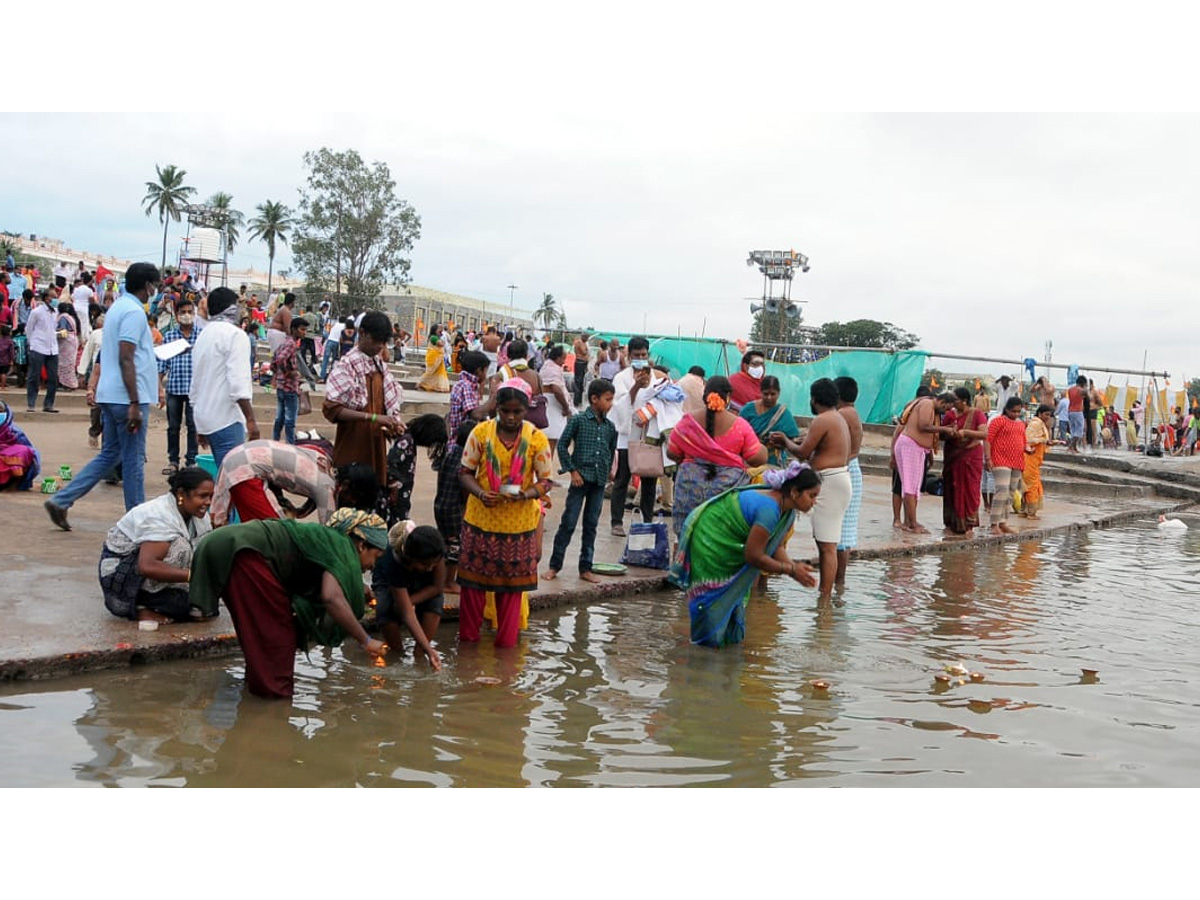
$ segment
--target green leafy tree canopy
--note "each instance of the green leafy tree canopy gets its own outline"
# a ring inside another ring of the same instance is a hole
[[[916,334],[899,328],[891,323],[867,319],[859,319],[846,322],[831,321],[822,325],[812,342],[823,345],[872,348],[896,350],[910,349],[917,346],[920,339]]]
[[[378,161],[368,166],[356,150],[338,151],[323,148],[303,154],[308,173],[307,188],[300,190],[299,219],[291,245],[296,265],[305,275],[310,289],[326,291],[331,289],[365,300],[377,298],[386,283],[407,284],[411,264],[408,256],[420,234],[420,219],[410,203],[396,196],[396,186],[387,164]]]

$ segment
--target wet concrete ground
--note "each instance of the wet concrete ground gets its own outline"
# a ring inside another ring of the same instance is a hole
[[[33,492],[0,495],[0,517],[6,537],[0,563],[0,614],[7,626],[0,632],[0,680],[48,677],[164,659],[237,652],[236,640],[227,613],[207,622],[162,627],[158,632],[140,632],[134,623],[111,616],[104,607],[97,580],[97,563],[106,532],[124,512],[121,488],[101,483],[70,510],[71,533],[54,528],[43,508],[44,494]],[[859,555],[869,557],[936,552],[967,552],[982,544],[1035,538],[1058,529],[1098,527],[1185,506],[1200,498],[1200,459],[1147,460],[1121,451],[1106,451],[1081,460],[1056,450],[1046,465],[1047,503],[1039,522],[1010,517],[1015,536],[990,536],[982,528],[973,540],[949,539],[941,531],[941,498],[922,496],[917,515],[931,533],[919,535],[893,530],[889,479],[886,475],[886,437],[882,433],[868,435],[864,455],[865,476]],[[18,411],[18,422],[42,454],[44,474],[56,473],[62,464],[79,472],[95,452],[87,444],[87,413],[81,392],[59,396],[60,414],[26,413],[23,392],[11,390],[0,395]],[[562,574],[530,597],[534,609],[661,588],[663,572],[632,568],[623,576],[607,578],[597,586],[580,581],[575,572],[579,538],[577,533]],[[166,491],[165,413],[151,410],[145,492],[148,500]],[[431,523],[435,476],[422,454],[413,502],[414,518]],[[625,540],[609,534],[607,503],[596,548],[596,561],[618,562]],[[445,396],[405,390],[405,416],[444,409]],[[803,520],[789,546],[793,557],[813,559],[817,551]],[[261,391],[254,400],[258,421],[266,437],[274,416],[274,396]],[[315,427],[331,438],[334,429],[319,416],[319,399],[314,399],[315,413],[301,420],[299,428]],[[557,501],[546,520],[544,551],[547,560],[562,504]],[[565,492],[559,489],[551,497],[560,502]]]

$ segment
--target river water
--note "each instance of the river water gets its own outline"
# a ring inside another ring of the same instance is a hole
[[[298,666],[297,696],[292,704],[263,702],[243,693],[239,658],[169,663],[0,689],[0,786],[683,786],[1193,786],[1200,754],[1200,618],[1195,587],[1200,580],[1200,521],[1188,533],[1167,535],[1149,523],[966,552],[854,563],[844,606],[818,612],[810,592],[777,584],[751,599],[745,644],[717,652],[692,646],[680,594],[664,592],[535,614],[519,648],[456,647],[452,625],[439,635],[446,667],[437,675],[409,661],[378,669],[355,648],[314,654]],[[959,663],[985,680],[940,684],[933,676]]]

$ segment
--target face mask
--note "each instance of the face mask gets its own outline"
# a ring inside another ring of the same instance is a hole
[[[648,360],[642,359],[635,359],[630,362],[631,368],[639,370],[648,368],[650,364]]]
[[[753,378],[757,379],[762,377],[764,373],[764,366],[752,366],[748,368],[748,374]]]
[[[191,325],[194,321],[194,315],[190,313],[186,313],[178,315],[178,322],[183,325]]]

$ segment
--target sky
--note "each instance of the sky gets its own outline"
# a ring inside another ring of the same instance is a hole
[[[516,307],[532,309],[545,291],[559,299],[572,326],[737,338],[750,333],[750,301],[762,293],[762,278],[745,260],[751,249],[795,249],[809,256],[811,269],[792,286],[808,324],[864,318],[887,320],[920,336],[924,350],[1010,359],[1043,358],[1050,340],[1054,362],[1141,368],[1200,376],[1185,318],[1197,286],[1200,115],[1170,113],[843,112],[799,109],[809,79],[781,80],[795,61],[761,63],[767,45],[737,20],[696,17],[677,23],[652,11],[643,29],[629,32],[605,18],[587,46],[548,44],[506,19],[489,20],[452,42],[458,58],[479,60],[448,71],[444,39],[425,47],[416,33],[438,33],[446,19],[415,22],[401,62],[389,58],[363,70],[374,92],[277,110],[235,90],[225,101],[167,113],[6,113],[0,171],[20,174],[0,207],[0,229],[60,237],[70,246],[158,261],[162,229],[139,205],[156,164],[180,166],[201,198],[223,189],[248,216],[265,199],[295,204],[305,177],[302,154],[316,148],[351,149],[388,165],[401,197],[422,217],[422,233],[412,253],[411,279],[417,284],[507,305],[513,283]],[[892,76],[914,74],[882,64],[819,100],[847,106],[909,104],[924,94],[887,91]],[[675,31],[673,44],[713,47],[727,29],[723,54],[663,54],[662,33]],[[230,261],[266,270],[266,247],[243,238]],[[1054,103],[1073,94],[1048,84],[1024,83],[1022,99]],[[999,93],[987,82],[980,91],[931,97],[961,109],[968,98],[995,104]],[[1099,81],[1077,107],[1130,96]],[[946,370],[1010,371],[1012,367],[932,360]],[[811,28],[792,38],[807,58],[816,52]],[[945,93],[946,72],[918,72]],[[880,25],[861,39],[880,48],[886,36]],[[182,227],[173,224],[169,249],[177,249]],[[285,248],[275,267],[292,268]],[[514,36],[498,42],[488,25]],[[109,135],[80,142],[69,135]]]

